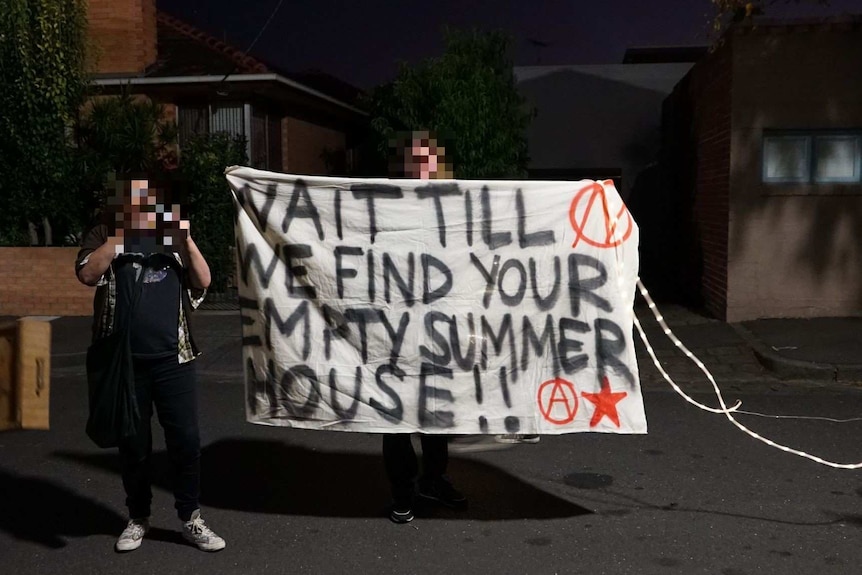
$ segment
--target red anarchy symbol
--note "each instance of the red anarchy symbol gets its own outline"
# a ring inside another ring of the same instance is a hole
[[[578,192],[571,204],[569,214],[570,221],[576,237],[572,247],[574,248],[582,240],[592,246],[599,248],[610,248],[618,246],[627,240],[632,233],[634,227],[633,220],[624,203],[621,202],[621,206],[615,216],[611,216],[608,201],[604,187],[597,182],[593,182]],[[586,235],[586,227],[591,217],[602,217],[593,215],[593,210],[598,199],[601,205],[605,234],[604,238],[592,238]],[[577,217],[578,210],[583,201],[586,206],[579,221]],[[619,226],[624,226],[624,231],[621,238],[617,233]]]
[[[537,397],[540,410],[545,420],[554,424],[563,425],[573,421],[578,409],[578,396],[573,384],[565,379],[556,378],[545,382],[540,386]],[[551,386],[550,393],[545,392]],[[561,407],[564,415],[560,416]],[[555,411],[557,404],[561,405]]]

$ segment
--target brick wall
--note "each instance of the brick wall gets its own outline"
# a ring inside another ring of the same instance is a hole
[[[63,316],[92,316],[94,289],[80,283],[75,276],[73,267],[78,247],[0,247],[0,267],[4,272],[4,278],[0,285],[0,316],[52,315]]]
[[[93,44],[94,49],[92,56],[95,60],[95,71],[100,74],[114,74],[141,75],[145,69],[156,61],[156,11],[155,0],[88,0],[88,35]]]
[[[667,183],[675,188],[677,226],[679,231],[678,266],[681,278],[679,283],[686,299],[703,306],[709,313],[720,319],[726,318],[728,275],[728,218],[731,148],[732,73],[731,46],[727,44],[697,64],[676,88],[665,104],[665,145],[664,171],[667,175]]]
[[[731,148],[732,72],[731,48],[729,43],[704,63],[704,67],[695,74],[693,88],[698,95],[694,108],[694,128],[696,135],[696,192],[694,206],[694,216],[697,223],[703,262],[701,286],[705,308],[718,318],[726,319],[728,277],[728,216]]]
[[[291,117],[287,117],[282,120],[283,139],[282,146],[283,166],[285,171],[290,173],[308,175],[328,175],[328,170],[321,156],[324,149],[335,150],[345,150],[346,138],[344,132],[325,127]]]

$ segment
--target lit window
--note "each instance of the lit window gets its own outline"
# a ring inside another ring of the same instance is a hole
[[[810,136],[771,135],[764,137],[763,160],[763,179],[767,182],[808,182],[810,178],[811,148]]]
[[[862,179],[862,135],[857,131],[812,130],[785,132],[767,132],[763,137],[763,156],[762,177],[764,182],[771,183],[859,183]]]
[[[859,137],[850,135],[838,135],[836,136],[819,136],[815,138],[815,171],[814,178],[816,182],[857,182],[860,178],[860,154]]]

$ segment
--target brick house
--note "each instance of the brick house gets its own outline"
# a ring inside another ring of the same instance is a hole
[[[858,73],[862,57],[862,17],[853,17],[831,22],[761,22],[732,30],[718,49],[695,65],[664,103],[663,196],[654,200],[668,206],[663,251],[667,260],[666,273],[677,278],[676,287],[703,305],[713,316],[732,322],[767,317],[862,316],[862,105],[862,78]]]
[[[300,174],[326,175],[348,172],[353,161],[351,149],[367,124],[367,115],[354,104],[360,91],[323,73],[288,74],[275,69],[169,15],[157,12],[155,0],[88,0],[88,36],[94,47],[94,83],[99,95],[119,94],[123,89],[163,104],[168,119],[177,121],[180,162],[184,139],[195,133],[222,131],[245,136],[250,166]],[[51,315],[91,315],[93,290],[80,284],[74,276],[72,265],[78,248],[50,247],[0,248],[0,264],[6,272],[4,281],[0,283],[0,316]],[[40,289],[34,290],[30,277],[40,277]]]
[[[180,155],[184,138],[196,132],[222,131],[247,137],[249,164],[260,168],[295,173],[321,175],[346,171],[354,139],[364,126],[367,115],[355,106],[358,90],[321,73],[287,74],[243,53],[238,49],[214,38],[186,23],[156,10],[155,0],[89,0],[89,34],[96,47],[94,84],[105,94],[118,93],[124,89],[146,96],[164,105],[168,117],[178,123]]]

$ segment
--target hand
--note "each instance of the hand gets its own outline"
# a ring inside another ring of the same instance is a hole
[[[182,249],[189,239],[190,222],[186,219],[180,219],[178,207],[165,215],[165,221],[163,230],[163,234],[166,239],[170,237],[170,246],[176,250]]]
[[[124,232],[122,228],[117,229],[114,236],[109,236],[105,243],[108,244],[110,250],[113,254],[114,259],[125,250],[124,245]]]

